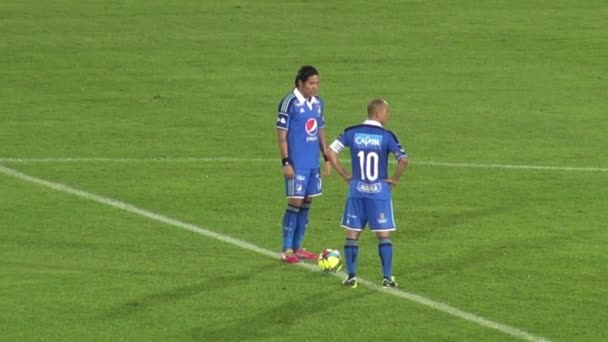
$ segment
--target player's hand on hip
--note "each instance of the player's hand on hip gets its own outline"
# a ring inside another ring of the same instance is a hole
[[[392,178],[387,178],[389,179],[385,179],[385,182],[389,184],[391,188],[391,189],[395,187],[397,185],[398,181]]]
[[[352,176],[348,174],[346,175],[344,175],[343,178],[345,181],[345,182],[350,183],[350,182],[352,178]]]
[[[295,173],[293,167],[290,165],[287,165],[283,166],[283,172],[284,176],[288,179],[292,179],[295,177]]]
[[[328,161],[327,160],[324,164],[323,176],[326,177],[330,175],[331,173],[331,163]]]

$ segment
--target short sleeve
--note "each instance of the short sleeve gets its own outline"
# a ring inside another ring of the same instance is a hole
[[[345,131],[337,137],[330,145],[329,147],[337,153],[339,153],[345,148],[349,146],[347,135],[348,137],[348,135],[347,131]]]
[[[277,112],[276,129],[289,130],[289,111],[292,101],[294,97],[292,96],[285,96],[278,105]]]
[[[397,161],[398,160],[404,158],[408,156],[406,151],[405,150],[402,146],[399,140],[394,133],[393,133],[389,131],[388,147],[390,152],[394,154]]]

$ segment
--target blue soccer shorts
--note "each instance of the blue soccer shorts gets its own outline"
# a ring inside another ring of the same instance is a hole
[[[318,196],[322,194],[322,182],[320,172],[320,168],[314,168],[310,169],[294,169],[295,175],[293,179],[289,179],[285,178],[285,190],[287,198],[301,198]]]
[[[348,198],[346,203],[342,220],[341,226],[347,229],[359,231],[363,230],[367,223],[372,231],[394,231],[396,227],[394,220],[392,200],[382,200],[362,198]]]

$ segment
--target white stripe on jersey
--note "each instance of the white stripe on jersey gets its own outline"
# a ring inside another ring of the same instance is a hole
[[[335,140],[335,141],[331,143],[329,147],[334,151],[337,153],[340,153],[345,147],[339,140]]]
[[[284,114],[288,114],[288,111],[290,103],[295,97],[295,95],[291,94],[292,95],[287,95],[287,96],[283,98],[279,112]]]

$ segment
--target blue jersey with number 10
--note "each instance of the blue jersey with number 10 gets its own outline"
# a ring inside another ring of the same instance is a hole
[[[389,154],[392,152],[397,160],[407,157],[406,153],[395,134],[389,130],[384,129],[378,122],[368,120],[363,124],[350,127],[345,130],[330,146],[334,151],[338,153],[346,147],[349,147],[352,164],[352,178],[350,183],[349,198],[391,199],[390,185],[384,180],[388,178],[388,162]]]

